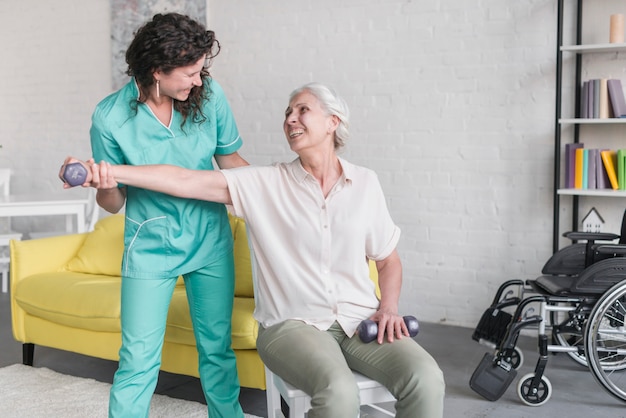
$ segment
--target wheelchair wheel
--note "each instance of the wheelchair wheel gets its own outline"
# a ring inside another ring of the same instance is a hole
[[[521,366],[522,366],[524,361],[524,357],[523,353],[520,348],[516,346],[509,360],[509,361],[511,365],[514,369],[519,370]]]
[[[584,340],[584,345],[588,363],[592,374],[599,384],[605,388],[610,394],[621,400],[626,401],[626,347],[626,329],[625,325],[626,307],[626,281],[622,281],[611,288],[603,294],[594,307],[591,313],[585,329]]]
[[[553,329],[553,336],[557,344],[564,347],[583,347],[583,336],[584,328],[587,317],[583,315],[570,316],[570,312],[556,311],[551,311],[550,316]],[[578,351],[569,351],[565,353],[577,363],[584,367],[588,367],[586,356],[582,353]]]
[[[548,377],[542,376],[540,381],[536,390],[531,389],[532,382],[535,377],[535,373],[530,373],[523,376],[519,381],[517,387],[518,396],[526,405],[533,406],[539,406],[545,404],[550,399],[552,392],[552,387]]]
[[[550,312],[551,323],[553,328],[552,334],[555,342],[564,347],[575,347],[580,349],[576,351],[567,351],[566,354],[577,363],[587,368],[589,367],[584,348],[584,331],[586,326],[586,322],[590,315],[591,308],[588,308],[575,315],[571,315],[571,312],[555,311]],[[621,369],[626,368],[626,363],[619,362],[617,363],[610,358],[606,358],[601,361],[604,369],[609,370]]]

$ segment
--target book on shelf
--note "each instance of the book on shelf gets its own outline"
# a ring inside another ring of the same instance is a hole
[[[626,190],[626,149],[618,149],[617,152],[617,170],[618,186],[620,190]]]
[[[587,163],[586,167],[587,179],[587,189],[594,189],[598,188],[597,185],[597,178],[596,160],[598,153],[598,149],[587,149],[586,152],[586,159]]]
[[[609,149],[585,148],[583,143],[571,143],[565,145],[565,160],[564,187],[570,189],[603,189],[626,190],[626,148],[617,150]]]
[[[616,79],[608,79],[607,82],[607,87],[611,104],[612,112],[615,118],[626,118],[626,102],[621,81],[622,80]]]
[[[599,110],[598,117],[601,119],[605,119],[609,118],[609,95],[608,90],[607,79],[599,79],[599,93],[598,106]]]
[[[582,172],[583,174],[582,189],[588,189],[589,187],[589,150],[585,148],[582,149],[583,153],[583,165]]]
[[[579,189],[583,189],[583,172],[584,152],[584,148],[579,148],[575,150],[575,177],[574,188]]]
[[[587,99],[588,105],[586,116],[586,118],[594,118],[593,114],[594,92],[594,85],[593,80],[589,80],[588,91],[588,95]]]
[[[613,150],[602,150],[600,153],[602,158],[603,164],[607,173],[608,178],[612,189],[616,190],[619,188],[616,167],[616,152]]]
[[[623,89],[622,83],[620,79],[591,79],[583,82],[581,90],[580,118],[626,118],[626,100]]]
[[[607,172],[603,164],[601,153],[602,150],[596,148],[595,153],[596,175],[596,189],[604,189],[611,188],[610,180],[609,180]]]
[[[579,143],[567,143],[565,146],[565,188],[575,188],[575,183],[576,153],[576,149],[583,148],[585,144]]]
[[[582,83],[581,92],[580,109],[579,112],[580,118],[586,118],[587,112],[587,104],[588,90],[588,86],[589,82],[586,80]]]
[[[598,117],[599,119],[600,111],[600,79],[593,79],[593,110],[592,117],[597,119]]]

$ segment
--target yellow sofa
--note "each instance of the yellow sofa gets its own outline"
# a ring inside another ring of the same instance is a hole
[[[98,221],[93,232],[23,241],[12,241],[10,247],[10,264],[12,329],[15,339],[24,344],[24,364],[32,364],[34,345],[40,345],[110,360],[117,360],[121,341],[120,320],[120,270],[123,247],[123,215],[112,215]],[[235,242],[234,252],[235,258],[236,284],[232,328],[232,345],[236,355],[240,386],[265,390],[265,376],[263,364],[256,351],[258,324],[253,318],[254,303],[249,251],[244,220],[230,216],[230,220]],[[161,367],[163,371],[199,377],[197,355],[183,280],[179,279],[169,310]]]

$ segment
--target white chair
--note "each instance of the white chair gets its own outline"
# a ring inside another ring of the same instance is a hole
[[[86,225],[85,232],[89,232],[93,231],[98,220],[99,220],[100,208],[96,201],[97,189],[93,188],[89,188],[88,194],[89,202],[86,207],[85,220]]]
[[[23,234],[19,233],[13,234],[0,234],[0,246],[1,250],[0,257],[0,267],[2,278],[2,293],[8,293],[9,273],[9,266],[10,262],[9,251],[9,244],[11,240],[21,240]]]
[[[93,231],[95,225],[99,218],[99,206],[96,201],[96,197],[97,189],[89,187],[88,192],[88,203],[85,208],[85,232]],[[44,231],[28,232],[28,239],[34,239],[55,236],[64,235],[68,233],[66,229],[58,229],[60,230],[48,231]]]
[[[0,234],[0,269],[2,277],[2,293],[8,293],[9,266],[10,262],[9,253],[9,242],[12,240],[22,240],[22,234],[11,230],[11,218],[4,218],[5,223]],[[0,190],[3,196],[9,196],[10,192],[10,179],[12,174],[12,170],[7,168],[0,168]]]
[[[311,399],[307,394],[284,381],[265,367],[266,379],[266,394],[268,414],[268,418],[283,418],[284,416],[281,410],[281,396],[289,408],[289,418],[304,418],[306,413],[311,407],[310,403]],[[386,415],[391,416],[396,415],[382,408],[378,407],[373,404],[395,401],[393,395],[380,383],[356,372],[353,372],[359,388],[361,405],[366,405],[377,410]]]

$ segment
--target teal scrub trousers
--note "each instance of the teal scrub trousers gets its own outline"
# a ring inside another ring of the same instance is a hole
[[[161,363],[161,354],[169,305],[177,279],[137,279],[122,277],[121,310],[122,344],[118,369],[115,374],[110,394],[109,418],[133,418],[148,417],[151,398],[156,386]],[[199,270],[184,275],[185,285],[199,358],[199,374],[208,409],[208,415],[212,418],[236,418],[244,416],[239,401],[239,383],[234,352],[231,347],[231,322],[234,294],[234,269],[232,252],[214,263]]]

